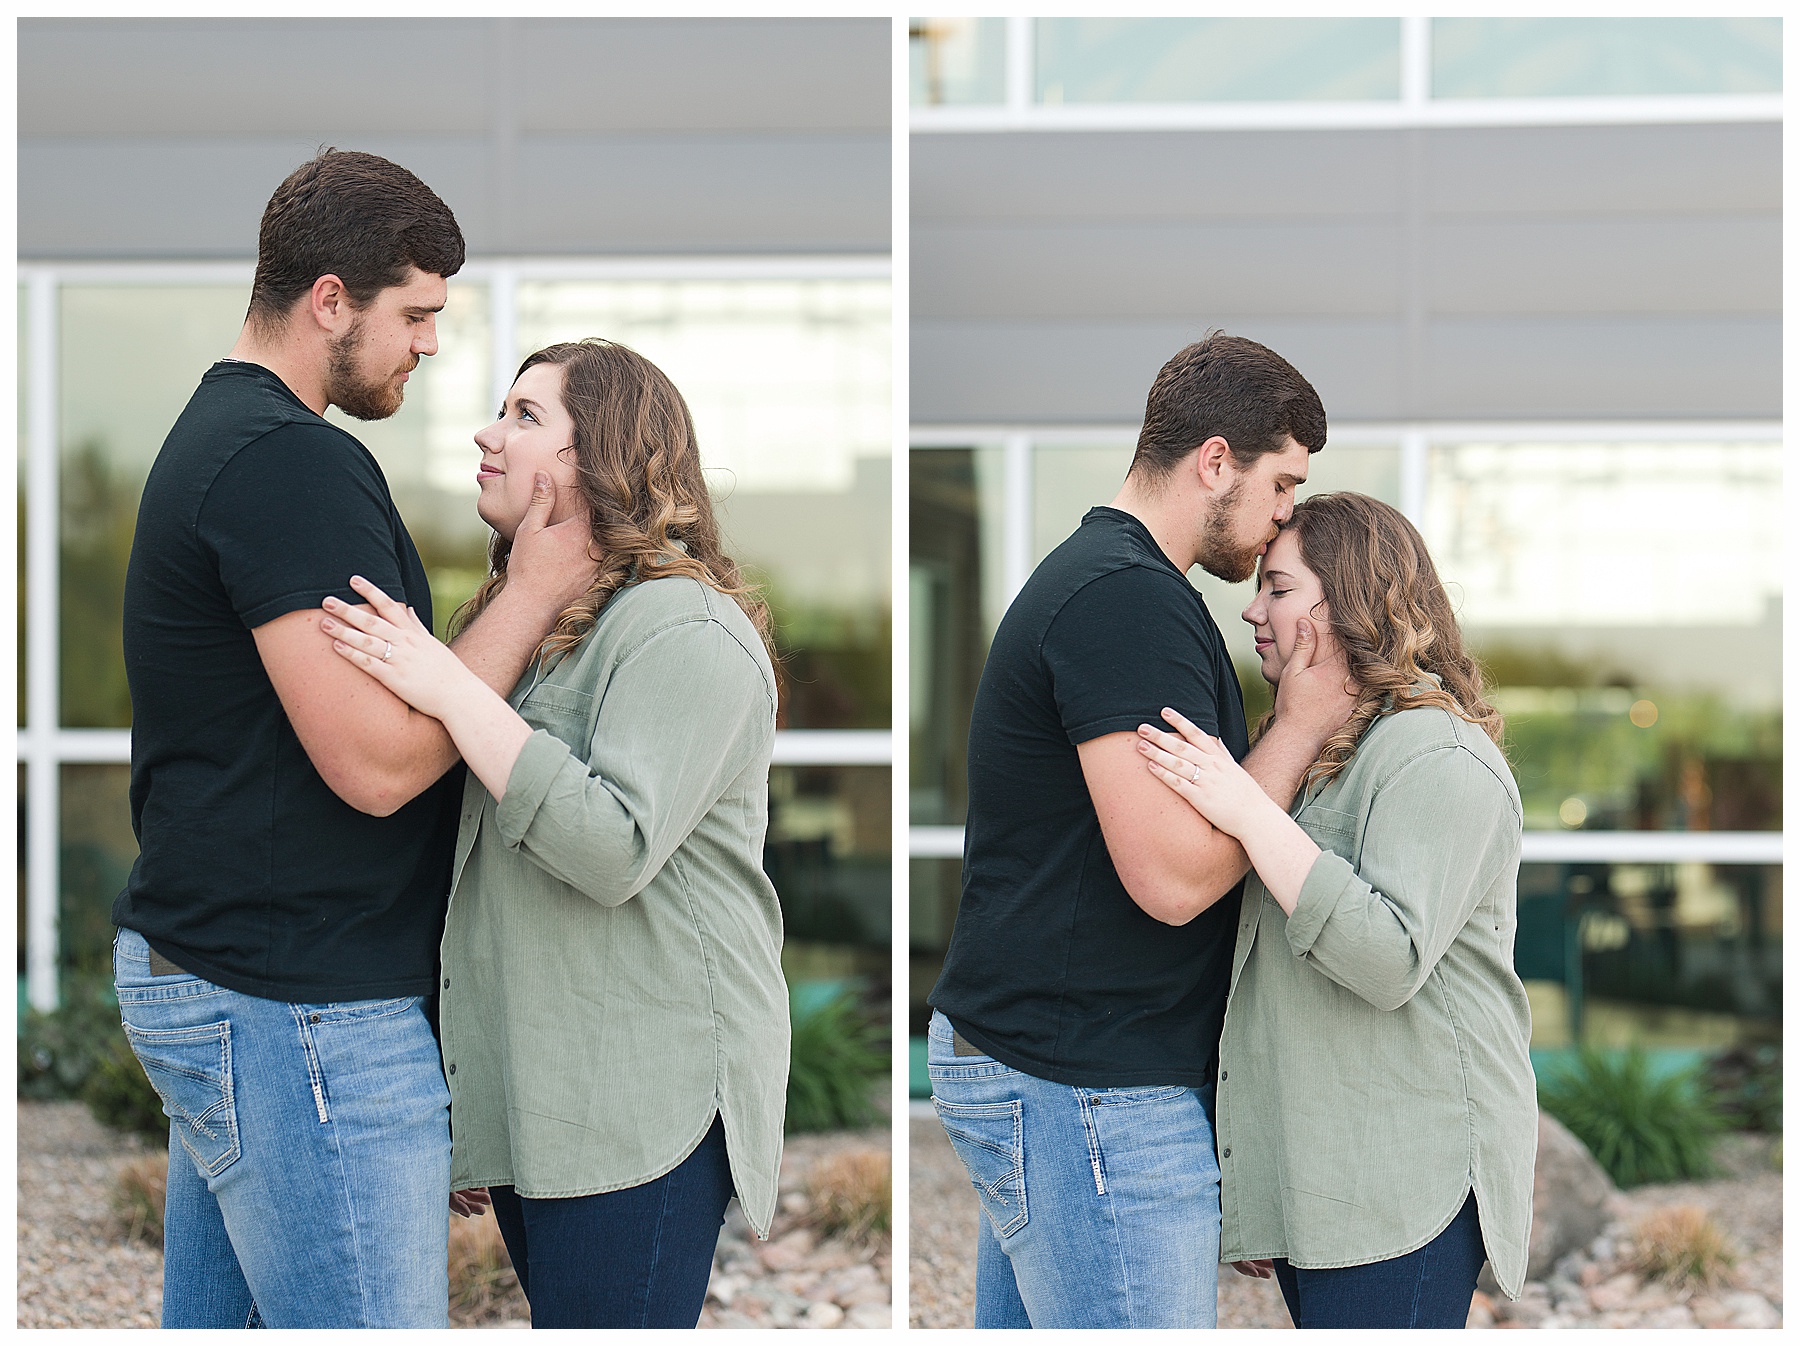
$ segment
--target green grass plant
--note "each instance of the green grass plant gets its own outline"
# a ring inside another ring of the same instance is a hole
[[[860,1007],[855,996],[845,991],[806,1012],[796,1012],[792,1027],[792,1050],[787,1094],[786,1131],[799,1132],[858,1128],[871,1124],[876,1119],[875,1088],[888,1077],[889,1063],[885,1032]]]
[[[1709,1176],[1713,1170],[1710,1149],[1712,1137],[1721,1129],[1721,1119],[1695,1068],[1657,1075],[1641,1047],[1633,1047],[1623,1053],[1608,1053],[1584,1046],[1572,1066],[1539,1083],[1539,1106],[1562,1122],[1590,1151],[1621,1188]]]

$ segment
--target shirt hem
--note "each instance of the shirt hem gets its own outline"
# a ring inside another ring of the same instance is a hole
[[[320,1004],[428,995],[435,988],[435,970],[405,980],[334,986],[300,982],[271,981],[244,977],[178,946],[148,935],[143,935],[149,947],[190,975],[237,993],[285,1003]]]
[[[1198,1088],[1214,1083],[1215,1076],[1212,1070],[1170,1072],[1166,1069],[1103,1071],[1047,1066],[1003,1047],[997,1048],[996,1040],[978,1030],[973,1030],[945,1009],[945,1017],[966,1040],[1002,1064],[1038,1079],[1071,1087],[1091,1088],[1138,1087],[1165,1085]]]

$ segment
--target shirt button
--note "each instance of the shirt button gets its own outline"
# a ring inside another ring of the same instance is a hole
[[[1228,1079],[1228,1072],[1221,1069],[1220,1076],[1220,1081],[1223,1082]],[[446,987],[448,984],[446,981]]]
[[[448,1074],[453,1076],[456,1072],[456,1067],[454,1063],[451,1063],[448,1067]]]
[[[1230,1147],[1226,1147],[1223,1151],[1223,1157],[1227,1159],[1231,1157],[1232,1152]]]
[[[445,978],[442,984],[444,989],[448,989],[450,986],[450,980],[447,978]]]

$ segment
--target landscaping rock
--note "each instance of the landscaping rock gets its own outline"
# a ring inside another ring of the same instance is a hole
[[[1611,1180],[1582,1142],[1547,1112],[1540,1112],[1533,1192],[1532,1224],[1527,1277],[1541,1280],[1562,1257],[1596,1239],[1608,1223],[1607,1200],[1617,1191]]]

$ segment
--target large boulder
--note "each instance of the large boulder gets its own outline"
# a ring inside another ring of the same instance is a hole
[[[1616,1186],[1585,1145],[1552,1116],[1540,1110],[1533,1194],[1533,1212],[1527,1275],[1529,1279],[1544,1279],[1559,1258],[1573,1250],[1587,1245],[1600,1235],[1609,1220],[1608,1201],[1616,1192]]]
[[[1540,1110],[1532,1205],[1532,1221],[1527,1272],[1528,1280],[1545,1280],[1558,1260],[1569,1252],[1586,1246],[1600,1235],[1611,1218],[1607,1205],[1618,1189],[1584,1144],[1549,1114]],[[1498,1293],[1490,1267],[1483,1267],[1480,1284],[1490,1295]]]

